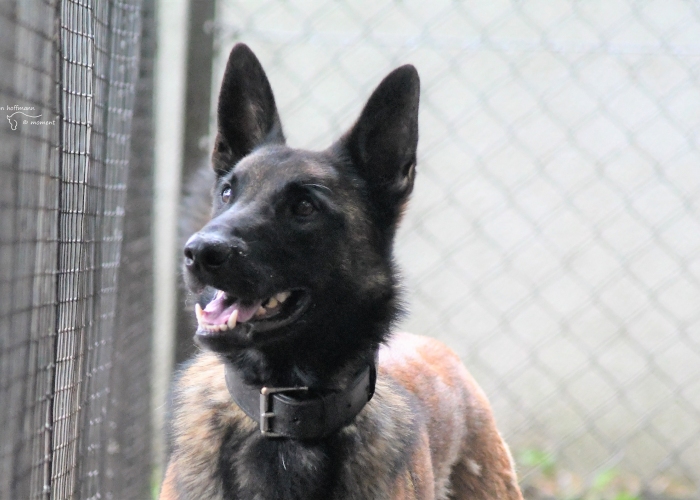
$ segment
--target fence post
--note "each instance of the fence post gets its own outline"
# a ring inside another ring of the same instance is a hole
[[[189,11],[188,36],[186,77],[185,122],[183,141],[182,195],[188,180],[200,166],[208,162],[211,143],[209,133],[212,85],[212,64],[214,52],[214,32],[215,0],[189,0]],[[175,355],[176,364],[185,360],[194,353],[193,334],[195,325],[193,312],[185,307],[186,294],[180,284],[178,291]],[[180,234],[180,241],[190,235]],[[179,241],[178,250],[184,242]],[[178,275],[180,269],[178,260]]]

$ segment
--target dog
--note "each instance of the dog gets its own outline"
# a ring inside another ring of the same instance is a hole
[[[436,340],[390,330],[402,311],[396,267],[392,254],[394,235],[415,182],[420,77],[412,65],[401,66],[389,74],[373,92],[355,124],[325,151],[315,152],[287,147],[270,84],[260,62],[245,44],[237,44],[231,51],[224,74],[217,110],[218,128],[212,159],[214,181],[212,218],[185,243],[184,277],[197,300],[195,341],[203,350],[182,370],[174,386],[170,456],[160,494],[160,500],[330,500],[522,499],[509,450],[498,432],[486,396],[451,350]]]

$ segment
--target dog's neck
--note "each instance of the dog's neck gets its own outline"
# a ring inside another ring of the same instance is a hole
[[[285,353],[286,349],[267,350],[247,349],[223,357],[224,362],[229,368],[239,372],[244,382],[252,386],[281,386],[285,387],[300,386],[306,386],[319,389],[333,389],[345,387],[357,373],[361,369],[370,361],[375,359],[379,346],[375,343],[341,356],[330,359],[322,353],[312,357],[307,357],[300,359],[292,359]]]

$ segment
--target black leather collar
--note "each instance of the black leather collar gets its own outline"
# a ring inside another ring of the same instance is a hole
[[[268,387],[252,386],[245,383],[238,370],[229,363],[225,364],[225,377],[228,390],[235,403],[252,419],[259,423],[261,434],[266,437],[275,438],[282,437],[302,440],[323,438],[351,423],[374,394],[376,379],[376,352],[372,358],[353,378],[343,390],[313,390],[314,396],[302,399],[294,398],[296,394],[310,392],[310,387]]]

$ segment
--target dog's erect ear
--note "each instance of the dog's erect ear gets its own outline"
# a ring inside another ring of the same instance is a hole
[[[403,203],[412,190],[415,175],[416,155],[418,135],[418,113],[420,86],[419,76],[414,66],[406,65],[394,70],[381,82],[369,99],[358,120],[348,133],[341,139],[341,143],[346,150],[359,174],[367,181],[370,188],[389,208]]]
[[[224,174],[238,161],[260,145],[268,143],[278,143],[283,144],[285,140],[271,87],[266,75],[259,61],[247,45],[240,43],[231,49],[220,92],[217,112],[218,132],[213,157],[213,166],[218,175]]]

